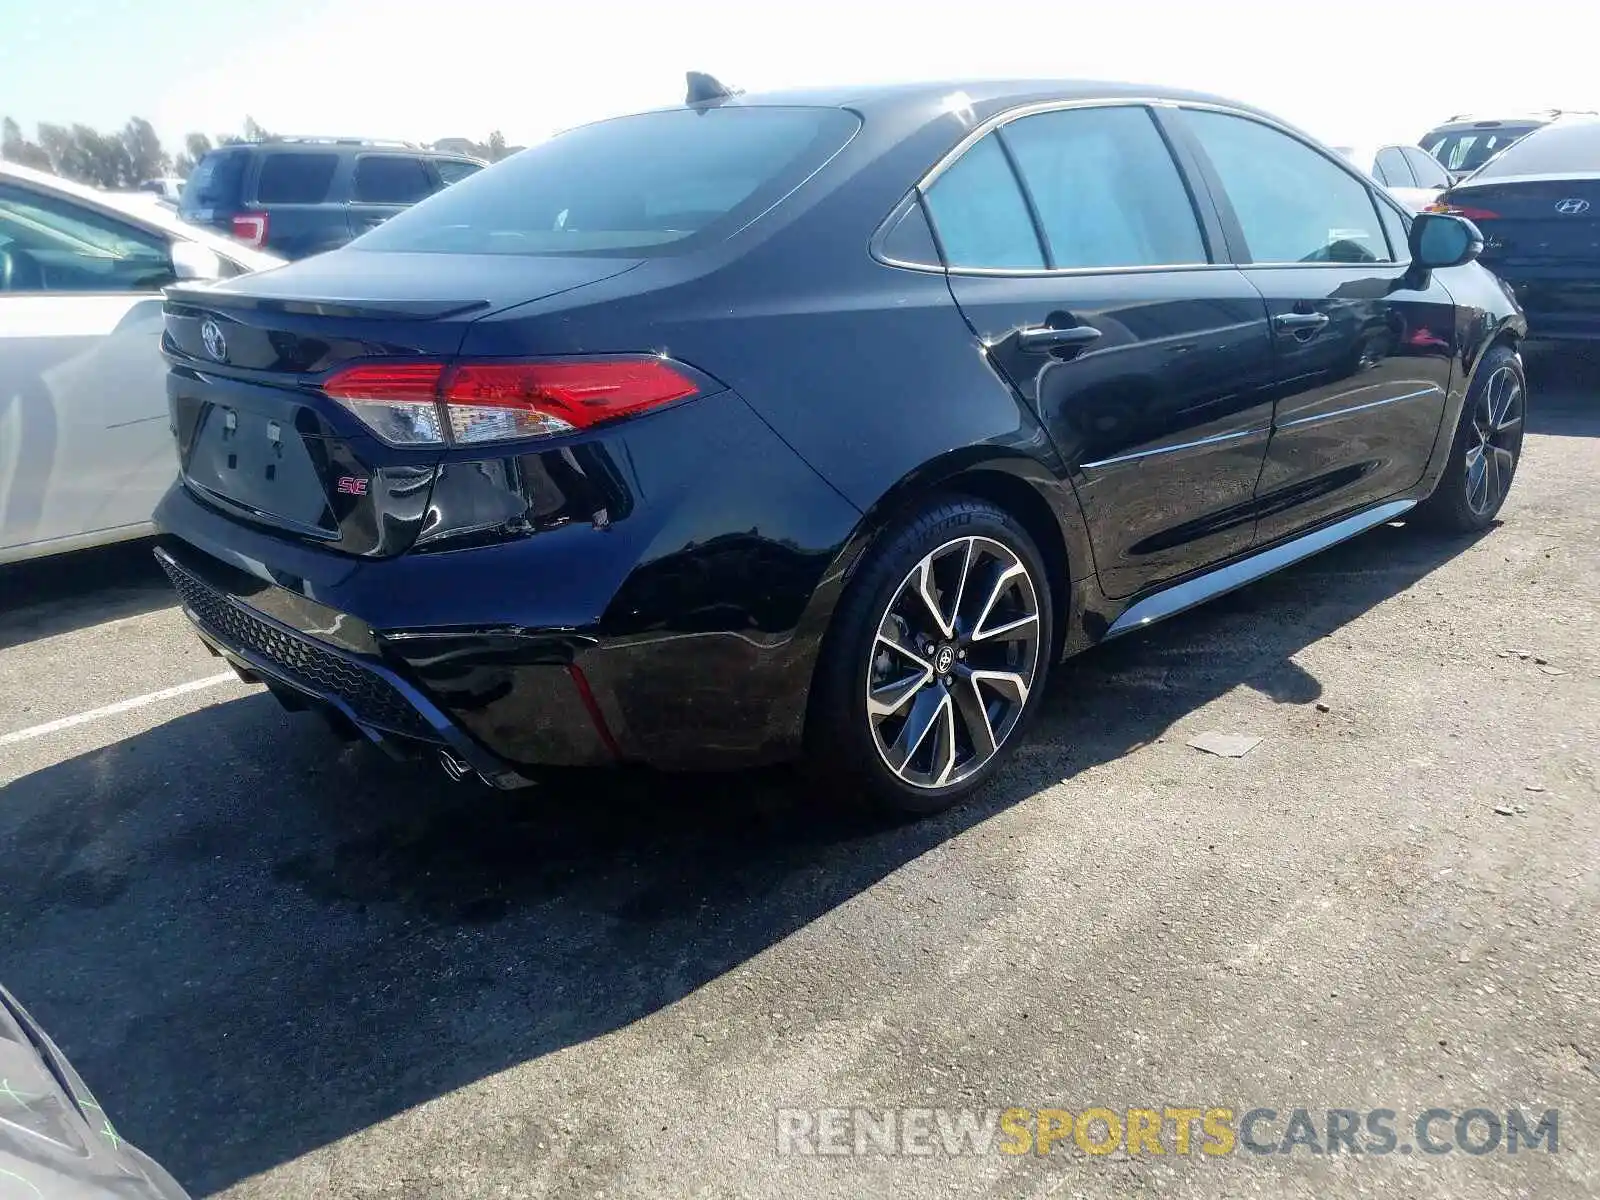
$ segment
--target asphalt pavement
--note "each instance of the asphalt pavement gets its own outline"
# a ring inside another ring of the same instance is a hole
[[[971,804],[920,824],[874,821],[782,772],[720,777],[590,776],[509,796],[450,782],[433,766],[398,766],[231,679],[193,638],[142,544],[0,571],[0,977],[51,1031],[127,1135],[200,1197],[349,1197],[1368,1196],[1580,1196],[1600,1193],[1600,420],[1600,358],[1531,354],[1535,401],[1522,463],[1500,523],[1476,539],[1389,525],[1278,576],[1058,669],[1040,720],[1007,771]],[[1098,1153],[1109,1123],[1038,1154],[1041,1112],[1230,1109],[1231,1154],[1123,1145]],[[1558,1113],[1559,1136],[1514,1154],[1454,1136],[1454,1114]],[[1393,1110],[1406,1151],[1353,1153],[1330,1146],[1328,1110]],[[906,1130],[1011,1109],[1029,1134],[982,1149],[906,1138]],[[1263,739],[1242,759],[1206,755],[1186,742],[1208,730]],[[1322,1132],[1317,1150],[1289,1135],[1299,1108]],[[1442,1152],[1409,1136],[1432,1108]]]

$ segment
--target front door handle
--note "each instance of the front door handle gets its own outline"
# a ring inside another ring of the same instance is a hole
[[[1330,319],[1326,313],[1320,312],[1302,313],[1293,312],[1278,314],[1273,317],[1274,328],[1279,332],[1302,333],[1310,333],[1320,330],[1328,324]]]
[[[1079,325],[1062,328],[1044,327],[1033,327],[1020,329],[1017,334],[1019,346],[1025,350],[1053,350],[1084,347],[1101,338],[1101,330],[1090,326]]]

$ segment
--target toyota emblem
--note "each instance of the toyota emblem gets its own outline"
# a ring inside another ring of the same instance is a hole
[[[1589,210],[1591,204],[1588,200],[1580,198],[1569,198],[1558,202],[1555,207],[1558,212],[1565,215],[1579,215]]]
[[[207,352],[214,360],[221,362],[227,362],[227,344],[221,329],[217,322],[213,319],[206,319],[200,329],[202,341]]]

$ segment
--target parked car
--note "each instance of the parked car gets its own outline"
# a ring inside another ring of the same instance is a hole
[[[121,1137],[93,1095],[59,1049],[9,992],[0,986],[0,1195],[81,1200],[186,1200],[186,1194],[164,1169]]]
[[[250,245],[293,259],[334,249],[420,200],[479,171],[485,164],[476,159],[426,150],[409,143],[353,138],[283,138],[218,147],[205,155],[189,177],[179,205],[180,215],[189,222],[221,230]]]
[[[1600,117],[1563,117],[1528,135],[1439,197],[1436,210],[1466,217],[1481,226],[1485,240],[1483,263],[1511,287],[1527,315],[1530,337],[1558,339],[1600,339]]]
[[[181,197],[184,180],[177,177],[164,177],[141,182],[137,190],[154,195],[164,202],[176,207]]]
[[[0,563],[150,534],[150,512],[176,474],[166,408],[164,364],[159,352],[163,287],[177,280],[217,279],[281,264],[281,260],[187,225],[147,195],[102,193],[15,164],[0,162]]]
[[[1468,114],[1459,114],[1425,134],[1418,144],[1448,170],[1453,180],[1463,179],[1522,137],[1563,115],[1563,110],[1549,109],[1541,112],[1510,117],[1478,117]]]
[[[1420,211],[1438,199],[1439,194],[1452,183],[1451,176],[1441,165],[1419,147],[1400,144],[1394,144],[1375,148],[1342,146],[1336,148],[1360,168],[1388,189],[1389,193],[1413,212]]]
[[[494,166],[334,252],[268,274],[173,290],[167,308],[171,396],[183,476],[160,505],[158,552],[204,642],[292,706],[313,706],[380,743],[433,749],[447,771],[515,786],[546,764],[729,767],[794,757],[895,809],[928,813],[990,778],[1039,703],[1051,665],[1404,515],[1467,531],[1493,521],[1517,465],[1524,394],[1517,306],[1480,266],[1471,222],[1404,210],[1345,159],[1262,112],[1205,95],[1103,85],[996,83],[734,96],[586,125]]]

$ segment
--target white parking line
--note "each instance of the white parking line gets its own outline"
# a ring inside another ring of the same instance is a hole
[[[0,735],[0,746],[6,746],[44,736],[101,718],[125,712],[164,700],[216,686],[222,683],[238,680],[238,676],[230,671],[135,697],[28,728]]]

